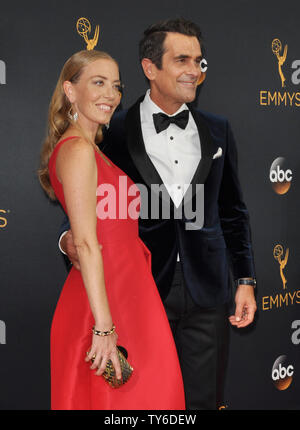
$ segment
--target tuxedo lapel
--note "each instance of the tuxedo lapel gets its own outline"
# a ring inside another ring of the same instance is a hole
[[[209,173],[213,160],[213,156],[216,151],[216,146],[212,139],[209,129],[202,117],[201,114],[189,106],[190,111],[195,121],[198,131],[200,140],[201,148],[201,158],[191,182],[190,186],[192,189],[192,193],[186,193],[184,200],[185,205],[195,194],[197,190],[196,184],[204,184],[207,177]]]
[[[163,192],[159,193],[165,201],[170,201],[170,196],[160,176],[152,162],[146,151],[141,128],[140,105],[144,97],[143,96],[129,109],[126,118],[125,128],[126,130],[126,139],[128,147],[128,150],[132,158],[137,169],[144,180],[151,190],[157,193],[156,187],[150,187],[154,184],[157,184]]]
[[[204,184],[212,164],[213,156],[217,149],[215,144],[212,139],[209,129],[207,125],[201,116],[201,114],[191,108],[191,114],[192,114],[198,129],[201,146],[201,159],[199,163],[194,176],[192,180],[192,183]]]

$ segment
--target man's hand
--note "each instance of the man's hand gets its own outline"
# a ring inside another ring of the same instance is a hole
[[[76,269],[80,271],[80,264],[76,248],[74,244],[73,238],[71,229],[67,231],[67,232],[62,238],[60,242],[60,245],[62,249],[67,255],[72,264]],[[102,250],[102,245],[99,244],[100,250]]]
[[[72,231],[68,229],[67,233],[61,238],[60,245],[62,249],[67,255],[72,264],[76,269],[80,271],[80,266],[77,251],[73,241]]]
[[[238,285],[235,297],[235,302],[236,306],[235,315],[230,316],[229,320],[232,325],[238,328],[246,327],[253,322],[255,313],[257,308],[256,302],[254,294],[254,287],[250,285]]]

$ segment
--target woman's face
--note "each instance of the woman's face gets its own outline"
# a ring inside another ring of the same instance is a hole
[[[73,114],[75,110],[78,114],[78,121],[86,125],[90,122],[97,124],[105,124],[109,122],[113,113],[119,104],[121,99],[121,86],[118,66],[113,60],[107,59],[98,59],[85,67],[77,83],[73,84],[67,81],[64,84],[65,91],[70,101],[73,105]]]

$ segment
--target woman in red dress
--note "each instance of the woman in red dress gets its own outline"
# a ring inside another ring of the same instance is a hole
[[[175,346],[167,318],[151,272],[151,254],[138,236],[139,191],[135,184],[99,150],[97,145],[102,139],[101,127],[108,123],[121,98],[121,87],[118,65],[108,54],[98,51],[82,51],[75,54],[65,63],[51,101],[49,112],[48,134],[42,150],[39,176],[41,184],[52,199],[58,199],[69,218],[74,241],[79,256],[80,270],[72,268],[63,287],[54,315],[51,330],[51,409],[151,409],[172,410],[185,408],[182,378]],[[117,345],[123,346],[128,352],[128,361],[134,370],[128,381],[117,388],[111,387],[102,375],[109,359],[112,363],[117,377],[122,382],[121,368],[117,352]],[[126,182],[127,195],[120,196]],[[124,218],[124,203],[127,214]]]

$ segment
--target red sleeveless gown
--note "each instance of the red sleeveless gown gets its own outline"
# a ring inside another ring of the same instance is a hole
[[[128,352],[128,360],[134,371],[129,381],[119,388],[111,388],[102,376],[95,376],[95,370],[90,369],[90,362],[85,362],[86,353],[91,347],[93,318],[84,284],[80,272],[73,267],[66,280],[58,300],[51,327],[51,409],[56,410],[178,410],[185,409],[185,404],[182,377],[175,345],[164,308],[151,272],[151,254],[139,237],[138,232],[138,221],[134,215],[139,207],[140,198],[138,189],[128,176],[109,160],[112,166],[108,166],[96,150],[95,153],[98,172],[97,201],[97,235],[102,247],[105,283],[112,317],[118,336],[118,344],[126,348]],[[56,195],[64,210],[67,214],[62,185],[56,177],[56,159],[59,149],[64,142],[76,136],[72,136],[59,142],[55,148],[49,162],[50,180]],[[110,216],[106,218],[101,215],[106,209]],[[124,204],[128,210],[129,216],[125,214]],[[116,189],[116,198],[111,198],[114,194]],[[106,199],[110,193],[110,200]]]

